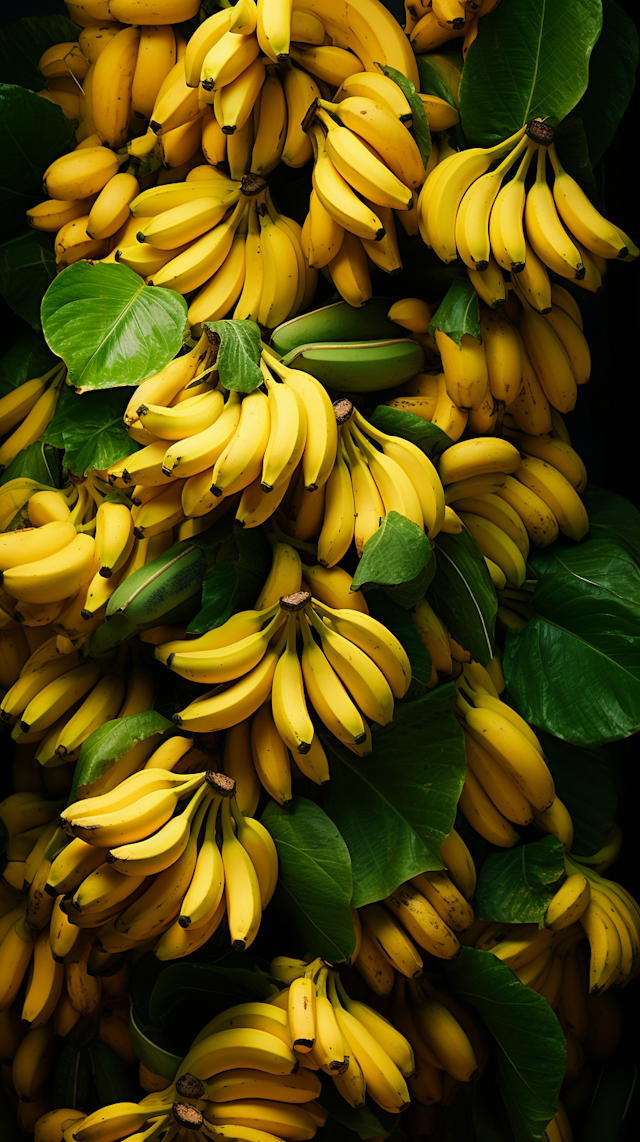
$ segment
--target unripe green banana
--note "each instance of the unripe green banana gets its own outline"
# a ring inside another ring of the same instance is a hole
[[[283,364],[296,369],[301,369],[315,377],[328,389],[344,392],[370,392],[392,388],[404,383],[422,370],[424,363],[424,351],[418,343],[409,339],[391,339],[389,340],[330,342],[303,345],[287,354],[283,359]]]
[[[388,298],[373,298],[365,306],[355,308],[344,301],[335,302],[288,320],[275,329],[271,337],[271,344],[277,353],[284,355],[302,346],[326,342],[378,340],[382,337],[399,338],[404,336],[404,330],[396,323],[387,319],[390,303]]]

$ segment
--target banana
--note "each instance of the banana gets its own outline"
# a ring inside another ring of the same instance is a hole
[[[19,1045],[12,1063],[11,1072],[12,1083],[18,1097],[25,1102],[34,1103],[40,1100],[51,1077],[56,1053],[53,1031],[50,1025],[45,1026],[39,1025],[28,1030]]]
[[[562,413],[569,412],[575,405],[577,397],[576,379],[571,366],[571,362],[562,342],[550,324],[525,301],[523,314],[520,321],[519,328],[527,353],[533,365],[545,394],[550,403]]]
[[[290,758],[287,749],[276,728],[270,704],[266,701],[258,711],[251,724],[251,750],[256,773],[261,784],[279,804],[289,804],[292,798]]]
[[[446,872],[425,872],[413,878],[411,882],[433,906],[441,917],[454,932],[465,931],[473,923],[474,915],[473,910]]]
[[[168,25],[147,24],[141,28],[131,92],[131,108],[134,120],[149,121],[161,87],[176,64],[177,50],[176,36],[172,27]]]
[[[177,440],[168,447],[162,459],[162,472],[167,476],[178,478],[195,476],[212,471],[212,467],[230,444],[234,437],[240,421],[241,407],[240,395],[234,391],[230,394],[218,418],[207,428],[181,440]],[[191,515],[191,505],[196,502],[191,496],[191,492],[184,490],[183,495],[183,506],[187,515]],[[211,482],[210,478],[202,490],[209,490]]]
[[[202,21],[190,38],[187,44],[184,57],[184,71],[186,82],[189,87],[195,88],[199,87],[203,63],[208,53],[231,28],[232,14],[231,9],[224,9]],[[238,7],[246,7],[246,4]]]
[[[441,482],[435,467],[418,446],[407,440],[385,434],[370,424],[356,410],[354,417],[356,424],[368,435],[381,445],[383,452],[400,466],[411,481],[420,501],[425,529],[432,539],[440,529],[444,515],[445,500]]]
[[[546,180],[546,160],[547,148],[541,145],[538,149],[536,178],[526,197],[524,216],[528,240],[539,258],[551,269],[561,272],[562,276],[570,277],[579,281],[585,278],[585,265],[582,255],[563,226],[557,211],[552,192]]]
[[[303,640],[302,659],[302,668],[306,690],[318,715],[330,731],[352,751],[360,754],[369,752],[370,748],[366,724],[340,679],[330,664],[322,650],[313,640],[308,619],[303,615],[300,619]]]
[[[114,1139],[127,1137],[138,1131],[142,1131],[149,1118],[149,1114],[145,1107],[133,1102],[118,1102],[95,1111],[86,1117],[79,1123],[74,1123],[72,1127],[74,1142],[104,1142],[108,1139]]]
[[[219,269],[230,251],[235,233],[247,209],[246,200],[239,202],[228,218],[220,223],[166,263],[156,272],[152,271],[147,283],[173,289],[179,292],[188,293],[202,285]],[[197,189],[205,183],[192,183]]]
[[[483,515],[477,515],[471,512],[459,511],[459,517],[474,539],[485,557],[490,559],[502,570],[508,583],[520,588],[526,579],[526,565],[521,550],[502,527]]]
[[[553,542],[557,538],[558,530],[558,524],[555,516],[544,500],[530,488],[518,479],[508,476],[503,487],[497,489],[495,495],[513,508],[517,513],[525,526],[531,542],[536,546],[543,547]]]
[[[354,537],[355,513],[354,495],[350,471],[347,465],[343,446],[341,440],[338,446],[335,465],[326,484],[325,505],[322,528],[318,540],[318,562],[325,567],[332,567],[339,563],[351,545]]]
[[[519,341],[514,327],[504,315],[488,310],[483,310],[481,314],[481,326],[487,366],[489,388],[494,399],[508,404],[518,395],[522,381],[522,359]]]
[[[72,839],[53,861],[50,869],[45,887],[45,891],[53,895],[59,894],[64,895],[75,890],[89,874],[103,862],[107,852],[80,839]]]
[[[251,716],[269,696],[276,663],[285,642],[282,636],[280,642],[274,646],[270,646],[257,666],[221,693],[209,692],[196,699],[173,717],[177,725],[187,731],[208,732],[214,729],[227,729],[235,725],[244,718]]]
[[[166,651],[166,645],[157,648],[156,656],[182,677],[198,682],[210,684],[232,681],[241,677],[258,666],[266,652],[272,636],[282,625],[282,616],[277,612],[262,630],[238,640],[227,646],[220,646],[213,650],[191,650],[189,641],[184,651]]]
[[[402,122],[410,126],[412,119],[412,110],[402,90],[387,76],[379,72],[366,72],[356,72],[345,80],[333,97],[335,104],[351,96],[359,96],[372,100],[388,110]]]
[[[356,135],[349,129],[338,124],[324,110],[319,110],[316,117],[327,131],[325,143],[328,157],[345,180],[355,191],[377,205],[399,210],[410,209],[413,199],[412,190]]]
[[[589,975],[589,993],[597,995],[604,991],[616,978],[619,972],[622,952],[618,931],[612,919],[597,901],[590,899],[588,906],[580,916],[579,921],[588,938],[590,950]]]
[[[94,65],[92,88],[92,113],[96,132],[103,143],[115,149],[123,146],[127,138],[131,106],[131,94],[140,36],[140,28],[128,27],[118,32],[103,49]]]
[[[446,1006],[434,999],[429,998],[418,1004],[414,1011],[414,1017],[417,1028],[427,1045],[440,1061],[451,1076],[461,1082],[471,1082],[478,1072],[478,1061],[472,1044],[467,1034],[453,1014]]]
[[[69,201],[78,201],[99,193],[108,182],[117,172],[120,164],[117,155],[107,147],[97,146],[72,152],[57,159],[48,167],[43,176],[44,191],[53,199]]]
[[[81,705],[58,734],[55,745],[55,753],[59,759],[73,760],[77,757],[82,744],[94,730],[116,717],[123,700],[125,691],[124,679],[115,674],[106,674],[96,685]]]
[[[516,146],[499,164],[495,169],[477,178],[466,191],[460,203],[455,222],[455,239],[459,254],[468,267],[481,273],[489,268],[491,253],[491,245],[489,233],[489,222],[491,212],[505,175],[527,145],[527,139],[521,139]]]
[[[373,1099],[386,1108],[398,1113],[409,1103],[410,1097],[406,1083],[400,1071],[378,1039],[352,1014],[342,1006],[338,997],[334,980],[330,977],[329,992],[338,1025],[349,1048],[362,1070],[367,1088]]]
[[[266,69],[262,59],[258,57],[230,83],[216,90],[214,96],[214,113],[221,130],[226,134],[233,134],[235,130],[242,128],[251,114],[267,75]]]
[[[468,766],[459,804],[461,812],[478,834],[491,843],[500,847],[511,847],[519,842],[520,837],[509,821],[493,802],[470,767]],[[505,790],[500,790],[503,798]],[[513,805],[511,798],[509,803]]]
[[[277,617],[278,607],[277,602],[266,608],[239,612],[224,623],[201,636],[187,640],[175,639],[166,643],[162,642],[156,646],[156,657],[166,665],[170,656],[175,653],[185,654],[190,650],[197,652],[203,652],[229,647],[249,637],[259,634],[268,622]]]
[[[334,609],[314,598],[313,605],[314,611],[329,625],[331,629],[351,642],[368,656],[378,667],[388,682],[394,697],[399,698],[403,697],[411,683],[411,669],[408,657],[402,645],[395,636],[373,617],[360,611],[345,609]]]
[[[532,248],[529,243],[525,241],[525,248],[526,258],[524,266],[513,282],[515,296],[520,298],[524,297],[535,310],[542,314],[546,314],[551,309],[551,284],[547,268]]]
[[[263,350],[263,359],[270,370],[295,391],[301,399],[307,418],[307,433],[302,459],[302,466],[305,488],[309,491],[314,491],[326,483],[334,466],[337,449],[337,428],[334,411],[329,397],[323,386],[312,376],[299,370],[286,367],[269,353]]]
[[[371,658],[357,646],[322,622],[313,609],[309,608],[307,613],[315,630],[319,634],[322,651],[340,679],[366,717],[382,725],[388,724],[393,718],[393,694],[385,675]]]
[[[421,598],[412,613],[412,620],[420,636],[421,641],[430,654],[434,669],[439,673],[450,674],[452,669],[452,660],[449,639],[443,624],[431,607],[426,598]]]
[[[339,251],[345,232],[343,228],[327,210],[314,188],[311,192],[306,226],[306,245],[304,251],[310,267],[320,269],[328,265]]]
[[[414,486],[402,467],[385,452],[380,452],[372,446],[356,425],[349,423],[345,428],[352,436],[356,444],[364,456],[380,493],[386,514],[394,510],[410,519],[419,527],[423,527],[423,516],[421,504]]]
[[[304,692],[302,669],[296,647],[297,622],[295,615],[289,614],[287,618],[287,638],[285,648],[277,663],[272,684],[272,713],[276,728],[285,745],[290,749],[296,758],[300,754],[308,754],[311,749],[315,732],[307,709]]]
[[[310,977],[300,977],[292,981],[288,991],[288,1000],[287,1015],[293,1049],[299,1054],[305,1055],[314,1050],[316,1036],[316,1019],[315,1015],[316,997],[315,986]]]
[[[568,230],[590,253],[607,259],[612,258],[624,259],[629,251],[625,236],[602,216],[590,202],[576,181],[564,171],[553,144],[548,151],[554,173],[553,189],[553,198],[560,217]]]
[[[251,172],[256,175],[266,176],[279,164],[287,131],[287,104],[282,83],[277,73],[273,71],[268,74],[261,91],[256,113],[255,132],[251,156]]]
[[[60,392],[61,384],[55,380],[38,398],[22,421],[4,441],[0,448],[0,473],[6,469],[21,451],[40,438],[47,426],[53,415]]]
[[[10,1007],[20,988],[30,963],[34,947],[32,930],[28,927],[23,917],[19,917],[5,935],[0,946],[0,967],[1,971],[0,998],[0,1010],[5,1011]]]
[[[170,183],[149,188],[143,191],[130,205],[131,213],[136,217],[150,218],[166,211],[204,197],[211,198],[216,204],[230,207],[238,201],[240,190],[240,184],[211,166],[208,180],[189,181]],[[178,366],[176,362],[180,361],[182,367],[186,367],[196,351],[200,354],[202,347],[200,341],[191,354],[177,358],[156,376],[165,376]],[[145,387],[149,381],[143,381]]]
[[[450,397],[459,409],[466,410],[480,407],[486,395],[488,384],[488,373],[484,345],[469,334],[464,334],[459,345],[440,329],[436,329],[435,336],[437,347],[441,356],[447,390]]]
[[[64,982],[64,969],[62,964],[55,961],[52,953],[48,929],[45,927],[37,933],[34,944],[33,961],[33,969],[27,988],[22,1009],[22,1021],[34,1029],[44,1030],[60,998]],[[46,1066],[43,1059],[41,1063],[46,1073]],[[43,1078],[40,1072],[38,1079]]]
[[[560,530],[570,538],[579,541],[588,533],[589,525],[588,517],[582,501],[565,476],[555,468],[534,456],[524,456],[514,477],[542,499],[556,518]]]
[[[221,805],[222,846],[221,851],[224,871],[227,912],[232,947],[237,950],[245,949],[253,942],[258,930],[262,913],[262,901],[259,882],[251,857],[234,834],[232,824],[231,806],[228,798],[224,798]]]
[[[525,180],[535,148],[531,144],[524,153],[515,176],[499,190],[489,217],[489,234],[492,253],[501,268],[513,274],[520,274],[525,268],[530,252],[527,248],[523,222],[526,195],[525,188]]]
[[[212,196],[193,200],[165,211],[151,218],[144,227],[139,230],[137,237],[139,241],[146,243],[160,250],[173,250],[180,246],[193,241],[214,228],[224,217],[227,207]]]
[[[584,384],[589,380],[591,369],[591,358],[588,344],[576,319],[560,306],[554,304],[544,316],[546,321],[553,329],[563,346],[569,358],[571,368],[577,384]]]
[[[2,581],[3,589],[12,597],[28,603],[47,603],[61,601],[75,594],[74,587],[87,571],[93,559],[94,543],[93,537],[85,534],[79,534],[68,545],[55,553],[22,565],[11,568],[4,572]]]
[[[489,752],[494,759],[512,778],[534,808],[541,812],[551,805],[555,796],[553,780],[545,761],[541,754],[512,722],[496,711],[487,709],[475,709],[464,706],[467,731],[472,737]]]
[[[414,944],[401,927],[382,905],[371,904],[358,911],[365,932],[397,971],[409,978],[416,978],[422,974],[423,962]]]
[[[206,786],[201,786],[190,799],[184,809],[171,819],[154,834],[144,839],[109,850],[106,857],[107,863],[121,873],[133,878],[154,875],[163,871],[178,860],[186,849],[200,803],[207,794]]]
[[[75,528],[69,520],[45,523],[41,526],[14,531],[0,535],[0,568],[2,572],[44,559],[67,548],[75,536]]]
[[[295,1075],[273,1076],[243,1068],[219,1074],[208,1081],[206,1085],[206,1101],[216,1104],[234,1102],[245,1098],[268,1099],[272,1102],[302,1104],[313,1100],[318,1097],[321,1091],[320,1083],[316,1075],[304,1067]]]
[[[244,236],[235,234],[230,251],[222,265],[203,287],[189,305],[188,319],[192,326],[198,326],[204,321],[215,321],[227,314],[241,295],[246,278],[247,263],[246,258],[246,242]]]
[[[464,479],[468,479],[492,472],[514,473],[519,465],[520,457],[517,449],[508,441],[497,438],[484,439],[477,438],[455,444],[442,455],[439,464],[440,478],[445,485]]]
[[[218,929],[225,915],[226,903],[223,897],[217,909],[209,913],[200,926],[188,929],[182,928],[177,920],[171,923],[162,934],[156,943],[154,949],[154,953],[157,959],[164,961],[182,958],[200,949]]]
[[[412,884],[403,884],[385,900],[385,904],[397,917],[399,921],[418,946],[439,958],[452,958],[459,952],[460,944],[455,934],[444,922],[436,910]]]
[[[292,64],[284,74],[283,85],[287,111],[286,117],[287,123],[286,134],[281,154],[281,161],[290,167],[297,168],[305,165],[312,157],[312,148],[309,136],[302,128],[302,123],[310,107],[320,96],[320,89],[311,75]]]
[[[258,56],[260,49],[256,36],[252,33],[246,34],[227,31],[208,50],[203,60],[200,75],[200,96],[204,102],[213,102],[213,95],[216,90],[229,84],[244,72]]]
[[[577,872],[568,876],[554,895],[546,911],[544,921],[546,926],[554,931],[564,930],[580,918],[583,911],[588,907],[591,895],[589,882],[586,876]]]
[[[417,145],[405,126],[396,115],[372,99],[356,96],[348,96],[336,104],[319,99],[317,105],[336,119],[341,124],[367,143],[405,186],[416,191],[424,181],[425,171]]]
[[[312,176],[312,185],[321,203],[335,222],[358,237],[369,240],[380,240],[384,235],[384,227],[375,213],[363,203],[333,163],[328,151],[324,134],[320,127],[312,124],[309,130],[315,158]],[[373,157],[367,152],[369,158]]]
[[[506,155],[521,139],[524,129],[492,148],[472,148],[446,158],[435,167],[423,185],[418,206],[418,212],[430,244],[439,258],[446,263],[456,260],[457,252],[455,234],[456,216],[463,196],[472,183],[486,172],[493,161]]]
[[[221,855],[216,838],[216,826],[220,802],[219,798],[215,798],[208,810],[203,841],[199,851],[192,880],[180,908],[178,922],[181,927],[197,929],[203,926],[212,914],[216,912],[224,896],[224,869]]]
[[[94,810],[81,815],[81,809],[71,819],[67,810],[61,816],[61,822],[69,835],[94,842],[102,848],[110,849],[144,839],[164,825],[171,817],[179,801],[204,782],[204,774],[197,775],[170,787],[164,786],[142,794],[133,804],[119,806],[111,810],[107,809],[99,813]],[[163,772],[163,778],[167,779],[167,774]]]
[[[356,236],[345,230],[339,248],[327,266],[330,278],[339,293],[348,304],[357,307],[363,306],[372,297],[372,285],[368,267],[367,254],[362,241]]]
[[[123,173],[113,176],[98,195],[89,212],[86,224],[86,233],[93,239],[102,239],[112,237],[124,226],[130,216],[129,204],[140,192],[138,181],[133,174]]]

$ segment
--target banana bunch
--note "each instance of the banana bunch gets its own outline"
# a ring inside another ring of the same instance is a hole
[[[500,0],[436,0],[432,3],[428,0],[405,0],[405,31],[410,37],[410,41],[414,51],[419,54],[436,50],[452,40],[462,38],[462,55],[464,59],[469,48],[477,36],[479,19],[495,9]]]
[[[465,663],[462,677],[457,683],[460,720],[464,734],[467,763],[465,782],[459,803],[461,812],[477,832],[492,844],[509,848],[521,840],[514,824],[524,826],[535,821],[541,830],[556,835],[569,850],[573,839],[573,827],[569,813],[555,793],[554,783],[538,739],[531,728],[517,712],[500,699],[497,690],[488,678],[481,684]]]
[[[262,609],[242,612],[214,630],[193,640],[170,642],[156,647],[156,657],[171,669],[189,680],[216,686],[195,699],[173,719],[186,732],[208,732],[230,728],[256,714],[251,730],[252,753],[261,782],[282,802],[290,799],[288,748],[296,756],[312,754],[308,763],[318,780],[328,776],[321,748],[314,744],[316,736],[306,699],[330,733],[360,757],[372,749],[368,718],[384,726],[393,718],[394,697],[404,696],[411,679],[410,663],[399,641],[376,620],[361,611],[332,608],[307,591],[300,589]],[[220,683],[231,683],[222,691]]]
[[[86,798],[67,807],[60,816],[60,824],[72,839],[49,868],[45,890],[58,901],[62,924],[92,929],[97,957],[116,955],[142,944],[153,947],[159,959],[168,960],[183,956],[203,945],[227,916],[232,945],[237,951],[249,946],[257,934],[262,914],[276,887],[278,868],[276,848],[262,824],[241,813],[234,794],[234,780],[210,771],[187,774],[165,764],[182,761],[188,751],[170,749],[164,765],[144,765],[101,795]]]
[[[474,923],[474,913],[469,901],[475,890],[476,875],[473,860],[465,843],[456,831],[452,831],[441,845],[441,858],[446,868],[420,874],[398,889],[394,899],[381,904],[370,904],[358,910],[359,938],[354,957],[354,965],[372,991],[381,996],[391,994],[396,972],[410,980],[422,976],[423,962],[418,947],[443,958],[444,942],[437,932],[441,925],[452,934],[446,950],[455,955],[459,947],[455,933],[465,931]],[[407,905],[413,913],[412,928],[403,907]]]
[[[414,1071],[415,1061],[410,1043],[389,1021],[368,1005],[350,997],[343,986],[339,973],[319,958],[309,962],[277,956],[270,965],[271,974],[288,985],[273,996],[271,1002],[273,1007],[286,1013],[292,1045],[301,1062],[330,1075],[343,1098],[354,1108],[364,1105],[366,1093],[389,1112],[399,1113],[408,1105],[410,1098],[406,1080]]]
[[[510,274],[513,287],[542,314],[551,307],[548,269],[589,291],[600,291],[607,259],[631,260],[639,253],[632,241],[598,212],[576,182],[563,170],[555,150],[553,128],[535,119],[514,135],[490,148],[470,148],[440,161],[425,180],[417,205],[421,238],[447,264],[460,256],[480,294],[497,289],[505,297],[504,270]],[[527,190],[527,178],[534,155],[536,159],[535,177]],[[550,187],[547,180],[547,151],[554,177]]]
[[[623,987],[635,977],[640,969],[640,910],[633,896],[617,882],[609,880],[579,858],[570,857],[567,853],[564,861],[567,878],[550,903],[546,921],[555,930],[560,930],[566,916],[575,916],[588,939],[590,951],[589,976],[589,992],[598,995],[611,986]]]
[[[0,398],[0,437],[4,438],[0,448],[0,474],[8,468],[19,453],[41,437],[53,415],[66,375],[65,365],[59,362],[40,377],[29,379]],[[0,526],[5,527],[4,512],[1,506]],[[4,485],[2,491],[3,497],[8,493],[9,487]]]
[[[526,435],[539,436],[554,433],[559,414],[571,411],[577,399],[577,386],[588,382],[591,368],[590,351],[582,330],[581,312],[572,296],[564,287],[555,284],[547,290],[548,307],[540,313],[533,295],[527,297],[519,284],[490,292],[480,292],[486,307],[480,310],[481,342],[464,333],[459,344],[438,328],[433,339],[427,332],[432,310],[422,299],[408,298],[394,304],[388,315],[407,328],[424,347],[435,369],[441,365],[442,373],[423,373],[406,382],[388,403],[436,424],[457,441],[465,430],[477,436],[498,432],[505,418]],[[491,308],[506,301],[504,311]]]
[[[472,1081],[482,1073],[488,1057],[484,1036],[468,1009],[448,992],[425,980],[406,984],[403,976],[397,976],[388,1012],[394,1024],[406,1037],[414,1050],[415,1072],[407,1081],[412,1100],[423,1106],[445,1103],[461,1085]]]

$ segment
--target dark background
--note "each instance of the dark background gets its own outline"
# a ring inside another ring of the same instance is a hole
[[[577,408],[565,418],[574,444],[587,466],[591,481],[640,504],[640,260],[632,264],[610,263],[603,294],[598,297],[582,290],[577,293],[593,358],[592,381],[580,390]],[[637,155],[638,151],[637,98],[629,107],[603,161],[594,170],[608,216],[638,243],[640,238]],[[638,767],[638,735],[611,748],[618,778],[619,796],[618,816],[625,838],[622,852],[609,875],[620,880],[639,898],[640,890],[636,852],[638,824],[633,773]],[[628,1019],[620,1057],[633,1057],[639,1066],[640,987],[637,980],[628,992],[620,993]],[[61,0],[25,0],[17,7],[4,0],[0,3],[0,27],[23,17],[67,11]],[[638,1137],[637,1131],[640,1120],[640,1093],[637,1088],[621,1135],[607,1134],[599,1142],[630,1142]],[[6,352],[13,340],[28,327],[0,300],[0,318],[3,337],[2,352]],[[637,25],[638,0],[617,0]],[[402,21],[403,0],[384,0],[385,5]]]

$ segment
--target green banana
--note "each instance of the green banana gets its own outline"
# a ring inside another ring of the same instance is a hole
[[[86,1047],[72,1042],[62,1047],[57,1059],[54,1076],[52,1102],[54,1106],[62,1106],[88,1113],[92,1110],[96,1100],[90,1052]]]
[[[336,302],[288,320],[275,329],[271,336],[271,345],[277,353],[284,355],[299,347],[318,343],[355,340],[359,341],[378,340],[382,337],[401,338],[404,334],[403,328],[386,317],[393,300],[386,298],[373,298],[362,308],[355,308],[344,301]]]
[[[107,622],[116,615],[123,615],[140,629],[167,621],[167,616],[173,613],[177,607],[199,593],[206,568],[206,559],[202,549],[186,541],[175,545],[127,578],[116,590],[109,601],[106,614]]]
[[[305,344],[288,353],[283,359],[284,365],[305,371],[315,377],[330,390],[342,392],[369,392],[392,388],[404,383],[422,371],[424,363],[424,351],[418,343],[408,338],[402,339]]]

